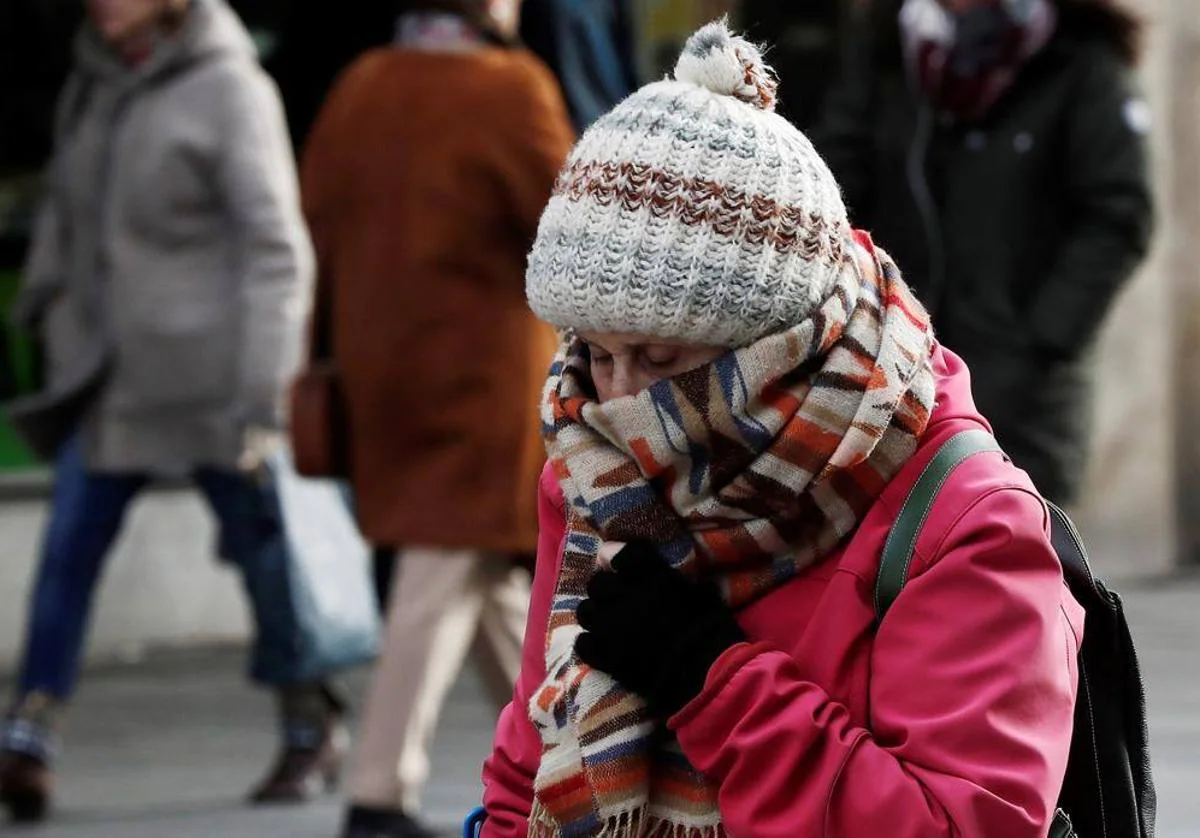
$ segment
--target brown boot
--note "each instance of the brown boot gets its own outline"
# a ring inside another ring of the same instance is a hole
[[[326,685],[300,685],[282,689],[278,696],[284,741],[280,754],[264,780],[252,791],[250,799],[254,804],[297,803],[312,799],[323,791],[334,791],[338,785],[349,744],[349,734],[344,721],[345,705]]]
[[[48,765],[40,760],[23,753],[5,751],[0,753],[0,804],[8,809],[10,819],[15,823],[31,823],[43,821],[48,813],[53,792],[54,775]]]
[[[8,809],[11,820],[18,823],[40,822],[47,816],[52,798],[55,778],[51,766],[57,746],[58,722],[61,712],[59,703],[43,694],[31,694],[20,701],[8,715],[0,729],[0,804]]]

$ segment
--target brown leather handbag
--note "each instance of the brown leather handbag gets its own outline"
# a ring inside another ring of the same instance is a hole
[[[295,468],[304,477],[349,478],[349,463],[346,427],[345,407],[340,378],[332,361],[316,361],[300,374],[294,383],[291,392],[291,438]]]
[[[331,304],[319,292],[313,314],[311,349],[309,365],[298,376],[291,389],[290,429],[294,463],[297,472],[302,476],[317,478],[347,478],[350,474],[348,428],[345,399],[340,375],[332,356],[331,323]]]

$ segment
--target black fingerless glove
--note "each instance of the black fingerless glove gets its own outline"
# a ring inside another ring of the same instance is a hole
[[[598,571],[587,585],[588,598],[578,606],[577,620],[585,632],[576,639],[576,652],[583,662],[612,676],[621,686],[644,697],[654,713],[664,718],[674,715],[702,691],[708,671],[722,652],[747,639],[714,586],[697,583],[670,567],[650,544],[628,544],[613,558],[611,571]]]

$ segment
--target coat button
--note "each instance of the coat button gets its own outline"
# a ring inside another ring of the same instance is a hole
[[[965,142],[966,147],[971,151],[981,151],[987,146],[987,138],[984,132],[977,130],[973,130],[966,135]]]
[[[1013,139],[1013,148],[1019,153],[1023,154],[1029,152],[1032,148],[1034,143],[1032,135],[1028,132],[1023,131],[1016,134]]]

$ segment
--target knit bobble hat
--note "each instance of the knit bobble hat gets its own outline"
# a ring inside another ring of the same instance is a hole
[[[526,288],[530,306],[540,318],[561,329],[631,333],[712,346],[740,347],[805,320],[829,294],[847,259],[849,227],[839,188],[827,166],[801,132],[774,112],[776,83],[758,48],[732,33],[723,21],[708,24],[690,37],[675,68],[674,77],[642,87],[597,121],[585,133],[568,158],[544,212],[528,264]]]

